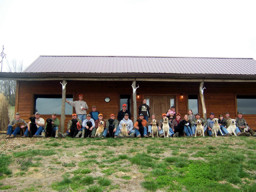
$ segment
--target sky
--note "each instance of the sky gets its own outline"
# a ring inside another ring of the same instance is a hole
[[[7,61],[4,61],[4,71],[9,70],[5,66],[15,61],[23,64],[25,68],[41,55],[99,55],[154,56],[191,57],[235,57],[256,58],[256,0],[250,0],[68,0],[0,0],[0,53],[4,44]]]

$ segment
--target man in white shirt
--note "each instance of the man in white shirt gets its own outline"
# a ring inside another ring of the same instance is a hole
[[[83,94],[79,94],[79,100],[77,101],[70,101],[66,100],[66,102],[75,108],[76,113],[78,117],[78,119],[79,119],[83,122],[86,118],[87,111],[85,111],[89,108],[88,107],[87,103],[83,100]]]
[[[45,121],[42,117],[41,119],[39,112],[36,112],[35,115],[35,119],[36,117],[35,121],[37,128],[37,130],[34,136],[37,136],[42,135],[40,134],[44,131]],[[25,136],[27,137],[28,135],[28,130],[30,130],[30,123],[32,122],[29,122],[28,125],[28,127],[25,132],[24,135]]]

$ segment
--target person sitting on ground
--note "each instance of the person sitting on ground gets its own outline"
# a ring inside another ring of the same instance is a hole
[[[142,105],[139,106],[139,114],[143,113],[142,114],[144,115],[144,118],[147,122],[148,120],[148,119],[150,116],[150,107],[146,104],[147,100],[145,99],[144,98]]]
[[[167,114],[165,113],[162,114],[162,118],[159,122],[159,125],[161,129],[162,131],[163,129],[163,122],[165,117],[167,117]],[[168,118],[169,132],[169,136],[171,136],[171,138],[174,134],[174,132],[172,128],[171,122],[170,122]],[[164,137],[164,132],[163,135]]]
[[[106,128],[103,133],[103,137],[105,137],[106,138],[109,133],[109,137],[116,137],[115,134],[117,130],[118,125],[118,121],[119,120],[115,119],[115,115],[113,114],[111,114],[110,117],[111,118],[107,120],[106,124]]]
[[[95,137],[96,131],[99,126],[101,121],[105,122],[104,123],[104,131],[106,127],[106,123],[103,118],[103,114],[100,113],[98,116],[98,118],[95,122],[95,126],[92,131],[91,136],[93,139]],[[103,132],[100,136],[101,138],[103,136]]]
[[[226,121],[226,128],[228,128],[229,127],[231,123],[231,119],[230,114],[229,112],[226,112],[224,121]],[[244,134],[241,135],[241,132],[239,128],[237,127],[235,131],[238,136],[241,136]]]
[[[139,118],[135,123],[134,125],[136,137],[148,137],[147,134],[147,122],[144,118],[144,115],[141,113],[139,116]]]
[[[129,119],[129,115],[130,114],[126,113],[123,119],[124,120],[121,120],[119,124],[120,132],[122,131],[122,125],[125,124],[126,124],[127,131],[129,136],[134,136],[135,134],[135,130],[133,128],[133,122]],[[118,136],[120,133],[115,134]]]
[[[201,118],[200,114],[198,112],[195,116],[194,126],[197,126],[197,120],[201,120],[202,124],[202,125],[204,128],[204,133],[206,131],[207,127],[207,125],[204,118]]]
[[[172,136],[176,137],[180,137],[184,136],[184,124],[180,124],[181,120],[182,122],[181,118],[181,114],[179,112],[178,114],[177,112],[176,117],[172,122],[171,126],[174,131],[175,134]]]
[[[79,119],[83,122],[86,118],[87,111],[86,110],[88,109],[88,105],[87,104],[83,99],[83,94],[79,94],[79,100],[77,101],[70,101],[66,100],[67,103],[74,107],[75,107],[76,114],[77,114]]]
[[[55,135],[56,139],[58,136],[58,128],[60,124],[60,122],[55,113],[53,113],[52,115],[52,119],[51,117],[52,121],[53,129],[51,135]],[[47,121],[45,126],[46,128],[47,126]]]
[[[236,119],[236,125],[240,130],[242,134],[243,132],[247,133],[246,136],[255,136],[256,138],[256,133],[249,127],[246,121],[243,117],[243,114],[240,112],[239,111]]]
[[[81,130],[82,125],[82,121],[79,119],[78,119],[76,114],[72,114],[72,119],[68,121],[67,128],[67,129],[66,133],[62,134],[60,133],[59,135],[62,137],[70,136],[71,137],[75,137],[77,133]]]
[[[90,113],[89,115],[88,113],[86,118],[82,123],[82,127],[81,132],[80,130],[76,137],[78,137],[82,134],[81,138],[86,138],[91,136],[92,131],[95,126],[95,123],[93,119],[92,120]]]
[[[45,124],[45,120],[42,118],[40,116],[39,112],[36,112],[35,115],[35,122],[37,127],[37,131],[36,131],[35,135],[32,136],[37,137],[41,135],[42,133],[42,136],[45,136],[44,128]],[[25,138],[26,137],[28,136],[28,132],[30,129],[30,123],[31,123],[30,121],[27,125],[28,128],[26,130],[24,134]]]
[[[152,124],[153,120],[156,120],[156,118],[154,114],[152,114],[151,119],[150,123],[149,121],[148,129],[149,137],[153,136],[152,135]],[[164,135],[163,136],[163,131],[159,126],[159,122],[157,121],[156,123],[158,131],[158,133],[159,137],[163,137]]]
[[[94,121],[98,120],[98,116],[100,113],[101,112],[97,111],[97,109],[95,105],[93,106],[92,107],[92,111],[90,113],[91,117],[95,120]]]
[[[131,118],[130,112],[129,112],[127,108],[127,104],[123,104],[122,106],[122,110],[118,112],[118,116],[117,119],[119,122],[123,119],[125,114],[128,113],[129,114],[129,118]]]
[[[175,106],[170,106],[172,107],[168,110],[166,114],[169,119],[170,117],[170,115],[173,114],[173,117],[175,120],[176,116],[176,111]]]
[[[209,136],[212,136],[212,130],[214,123],[213,118],[214,120],[214,114],[215,113],[211,112],[209,118],[207,120],[207,132]]]
[[[184,126],[184,132],[186,136],[193,136],[193,131],[192,130],[191,123],[190,122],[187,114],[185,114],[184,117],[184,119],[180,122],[181,126]]]
[[[9,125],[8,124],[7,133],[7,137],[5,138],[14,137],[19,133],[20,133],[20,129],[24,129],[27,125],[27,124],[24,120],[20,118],[20,115],[18,111],[15,115],[15,119],[11,121]]]
[[[224,135],[230,135],[226,128],[226,125],[227,123],[222,114],[221,115],[220,113],[218,122],[220,126],[220,128],[221,130]]]

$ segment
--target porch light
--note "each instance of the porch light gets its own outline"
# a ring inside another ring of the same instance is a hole
[[[180,99],[183,100],[184,96],[181,92],[180,97]]]
[[[141,94],[137,93],[136,98],[139,99],[140,99],[140,95]]]

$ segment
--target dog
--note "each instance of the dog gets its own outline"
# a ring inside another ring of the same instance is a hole
[[[205,137],[204,132],[204,128],[202,124],[202,122],[199,118],[196,123],[197,123],[196,129],[195,132],[195,138],[198,134],[203,136],[204,137]]]
[[[144,137],[144,126],[142,124],[142,120],[140,119],[138,119],[138,125],[141,138],[142,137]]]
[[[169,137],[169,125],[168,118],[166,117],[164,117],[163,122],[163,131],[164,137]]]
[[[157,138],[158,137],[158,133],[157,122],[154,118],[152,121],[152,138],[154,138],[155,134]]]
[[[237,136],[236,131],[235,133],[236,127],[236,120],[235,119],[231,119],[231,122],[228,128],[227,127],[227,131],[231,134],[235,134],[233,135]]]
[[[35,134],[37,130],[37,127],[35,121],[36,120],[35,117],[31,117],[29,118],[30,120],[30,124],[29,137],[33,137]]]
[[[127,137],[128,136],[127,125],[128,124],[124,123],[120,126],[122,126],[121,130],[121,134],[123,137]]]
[[[53,122],[51,118],[48,118],[46,121],[47,123],[45,137],[54,137],[53,132],[53,126],[52,122]]]
[[[104,121],[100,121],[98,127],[96,131],[95,137],[99,136],[100,137],[104,130]]]
[[[213,119],[214,123],[212,130],[212,136],[218,137],[217,136],[217,135],[220,130],[221,135],[223,135],[222,130],[221,132],[220,126],[218,122],[218,118],[215,118]]]
[[[77,123],[79,122],[77,121],[79,120],[75,119],[70,120],[72,121],[72,124],[71,124],[69,136],[73,138],[77,135],[79,130],[80,130]],[[79,126],[81,127],[80,124]]]
[[[114,120],[112,119],[110,119],[108,120],[109,124],[109,130],[108,128],[109,137],[114,137],[114,128],[115,130],[114,124]]]

